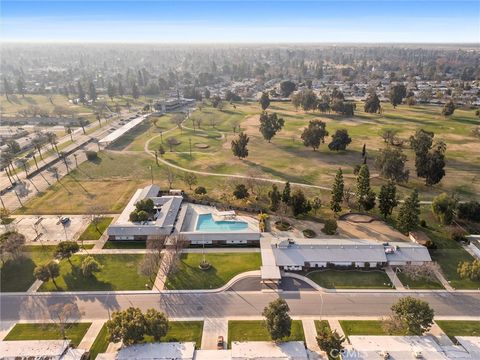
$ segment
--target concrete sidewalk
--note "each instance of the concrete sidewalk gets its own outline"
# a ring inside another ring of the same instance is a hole
[[[78,346],[78,348],[80,348],[88,351],[90,349],[94,342],[97,336],[104,324],[104,321],[94,321],[89,328]]]
[[[406,290],[406,289],[397,276],[396,273],[391,266],[387,266],[385,269],[386,274],[387,274],[390,279],[390,280],[397,290]]]
[[[201,350],[217,350],[217,342],[218,336],[223,336],[225,345],[225,349],[228,343],[228,319],[224,318],[205,318],[204,321],[202,339]]]

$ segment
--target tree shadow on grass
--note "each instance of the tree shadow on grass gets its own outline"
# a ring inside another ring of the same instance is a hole
[[[1,279],[0,286],[1,292],[9,292],[26,291],[32,285],[35,280],[33,273],[36,265],[32,259],[26,256],[25,256],[16,260],[9,260],[1,267],[0,272]]]

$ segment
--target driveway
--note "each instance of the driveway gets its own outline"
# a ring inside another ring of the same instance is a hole
[[[55,244],[61,241],[70,240],[76,240],[88,225],[90,221],[89,217],[86,215],[64,215],[70,218],[70,221],[64,225],[61,224],[57,215],[44,215],[40,216],[34,215],[19,215],[21,216],[16,216],[14,221],[6,227],[2,226],[1,232],[13,229],[25,235],[27,243],[40,244]]]

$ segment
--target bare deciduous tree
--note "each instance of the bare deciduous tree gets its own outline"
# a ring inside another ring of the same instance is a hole
[[[80,319],[81,314],[77,304],[73,303],[57,303],[49,306],[50,319],[57,325],[63,339],[66,339],[66,331],[75,323]]]

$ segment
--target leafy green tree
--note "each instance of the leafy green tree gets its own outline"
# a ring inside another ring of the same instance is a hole
[[[394,108],[402,103],[403,100],[406,96],[406,89],[405,85],[401,84],[395,84],[390,88],[389,97],[390,101]]]
[[[0,235],[0,257],[2,261],[4,265],[7,259],[15,260],[21,257],[26,242],[25,235],[21,234],[16,231],[9,231]],[[6,210],[2,210],[2,223],[5,218],[9,219],[8,218],[8,210],[4,209]],[[4,215],[6,211],[7,216]]]
[[[461,203],[458,204],[458,216],[460,219],[464,219],[475,222],[480,222],[480,202],[473,200],[467,202]]]
[[[447,116],[453,115],[454,112],[456,108],[454,102],[451,100],[444,105],[444,106],[442,110],[442,115]]]
[[[415,134],[415,135],[410,137],[410,143],[411,147],[415,153],[415,165],[418,177],[425,178],[428,171],[427,167],[428,165],[428,155],[433,143],[434,133],[430,132],[420,129]]]
[[[391,308],[394,317],[396,317],[404,324],[406,333],[404,335],[415,336],[421,336],[430,329],[433,323],[434,313],[433,309],[430,308],[428,302],[409,296],[399,299]]]
[[[332,141],[328,144],[329,149],[334,151],[345,150],[346,148],[351,142],[352,141],[346,129],[338,129],[332,136]]]
[[[386,184],[381,186],[379,197],[379,208],[380,212],[384,217],[385,219],[392,214],[393,209],[398,205],[398,201],[396,197],[396,187],[394,181],[390,181]]]
[[[12,87],[10,83],[6,77],[4,77],[3,80],[3,88],[5,96],[7,100],[8,102],[9,100],[9,95],[13,94],[12,93]]]
[[[312,147],[315,152],[323,141],[325,137],[328,136],[328,132],[326,129],[326,125],[323,121],[317,120],[310,120],[308,127],[303,130],[301,137],[305,147]]]
[[[138,87],[136,83],[134,82],[132,85],[132,96],[134,99],[138,99],[139,97],[140,96]]]
[[[434,214],[438,217],[442,224],[449,225],[453,222],[456,212],[458,201],[452,196],[446,193],[442,193],[434,198],[432,204],[432,210]]]
[[[322,201],[320,196],[315,196],[311,202],[311,207],[315,214],[317,214],[318,210],[320,210],[320,209],[322,205]]]
[[[153,200],[149,198],[148,198],[137,201],[135,204],[135,206],[138,211],[142,211],[142,210],[148,213],[148,214],[152,214],[155,213],[154,204]]]
[[[231,148],[234,155],[240,159],[246,158],[248,155],[248,150],[247,146],[249,141],[249,137],[244,133],[240,132],[237,139],[232,140],[231,144]]]
[[[249,197],[249,195],[247,187],[243,184],[237,184],[234,189],[233,194],[234,195],[236,199],[244,199],[248,197]]]
[[[458,264],[457,271],[458,275],[463,279],[469,279],[475,281],[476,281],[480,280],[480,260],[476,259],[472,261],[464,261]]]
[[[364,107],[364,111],[368,113],[379,113],[381,110],[380,100],[375,92],[371,92],[367,97],[365,101]]]
[[[80,250],[79,247],[78,243],[74,241],[64,241],[59,243],[58,243],[55,249],[55,257],[62,259],[66,259],[71,263],[70,259],[74,254]]]
[[[446,164],[445,160],[446,144],[442,141],[438,141],[435,145],[433,150],[428,153],[426,166],[425,179],[426,185],[431,186],[436,184],[440,182],[445,175],[445,171],[444,169]]]
[[[274,212],[278,210],[281,200],[282,195],[280,193],[276,184],[274,184],[272,185],[272,189],[273,190],[269,191],[268,196],[270,200],[270,210],[274,211]]]
[[[77,86],[78,98],[81,103],[85,104],[86,102],[86,95],[84,90],[80,82],[81,81],[77,81]]]
[[[400,148],[395,148],[388,146],[385,148],[380,150],[378,155],[375,160],[375,166],[380,172],[380,173],[384,178],[398,182],[398,183],[407,182],[409,177],[409,170],[404,167],[406,167],[407,157]]]
[[[343,200],[344,196],[344,184],[343,173],[340,167],[337,171],[332,188],[330,206],[331,210],[336,214],[342,210],[341,204]]]
[[[287,181],[282,192],[282,202],[287,205],[290,204],[291,198],[291,190],[290,183]]]
[[[167,334],[169,327],[169,323],[168,319],[165,314],[154,309],[148,309],[145,315],[144,315],[146,327],[146,334],[152,336],[155,341],[158,342]]]
[[[138,343],[142,342],[146,333],[146,321],[144,316],[139,308],[130,307],[125,310],[113,312],[111,319],[106,322],[106,325],[109,336],[109,341],[116,343],[122,341],[125,346],[129,346]]]
[[[324,227],[322,228],[322,232],[328,235],[335,235],[337,231],[338,225],[336,220],[334,219],[326,219],[324,222]]]
[[[296,189],[293,193],[291,197],[290,204],[294,216],[296,217],[296,216],[308,213],[311,209],[311,205],[305,196],[305,195],[301,189]]]
[[[129,217],[129,221],[134,222],[140,222],[147,221],[149,218],[149,213],[143,210],[139,210],[137,209],[130,213]]]
[[[20,76],[17,80],[17,88],[18,94],[22,95],[22,97],[25,97],[26,86],[23,77]]]
[[[199,186],[194,190],[195,194],[200,195],[206,195],[207,193],[207,192],[206,188],[202,186]]]
[[[343,100],[336,100],[333,104],[332,106],[332,110],[336,112],[338,114],[340,114],[344,116],[354,116],[354,112],[356,108],[356,104],[352,102],[348,102]]]
[[[372,209],[375,205],[375,194],[370,186],[370,175],[369,171],[368,166],[364,164],[360,168],[357,178],[356,193],[356,199],[359,205],[363,210],[367,211]]]
[[[207,99],[209,99],[211,94],[209,89],[207,87],[204,92],[204,97]]]
[[[95,258],[91,256],[88,256],[83,259],[81,266],[83,277],[91,277],[94,273],[99,271],[101,270],[101,266],[98,261],[95,260]]]
[[[345,342],[345,338],[339,335],[336,330],[331,331],[330,327],[323,327],[317,336],[317,342],[319,346],[322,351],[326,352],[329,359],[331,358],[333,359],[338,357],[343,349],[344,349],[343,344]]]
[[[264,308],[262,314],[265,318],[266,326],[272,340],[276,341],[291,336],[291,329],[292,321],[288,313],[290,309],[288,305],[284,299],[279,298],[271,302],[270,302],[268,306]]]
[[[264,111],[269,107],[270,103],[270,101],[269,96],[267,92],[263,92],[261,97],[259,101],[261,105],[263,111]]]
[[[116,94],[116,90],[112,83],[110,82],[109,81],[107,88],[107,92],[108,96],[111,100],[112,101]]]
[[[260,116],[260,131],[265,139],[270,143],[271,139],[276,135],[276,133],[282,129],[284,125],[284,118],[278,118],[277,114],[275,113],[268,114],[267,112],[263,112]]]
[[[398,216],[397,221],[397,226],[402,232],[407,233],[419,226],[420,205],[418,195],[418,190],[414,189],[410,196],[406,198],[404,202],[400,207]]]
[[[93,82],[90,82],[89,85],[89,99],[93,102],[95,102],[97,99],[98,98],[97,93],[95,86]]]
[[[293,82],[288,80],[284,81],[283,80],[280,84],[280,89],[282,96],[287,97],[289,97],[294,90],[295,92],[296,86],[297,85]]]
[[[40,265],[35,268],[34,271],[34,277],[38,280],[46,282],[47,281],[52,280],[55,286],[55,287],[59,288],[55,280],[60,274],[60,266],[54,261],[50,261],[49,263]]]

